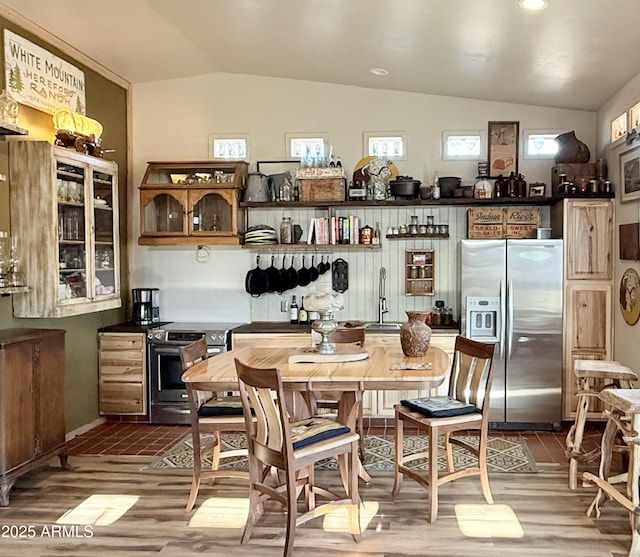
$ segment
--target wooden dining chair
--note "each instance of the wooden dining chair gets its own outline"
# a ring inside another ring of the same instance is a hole
[[[314,417],[290,423],[280,372],[274,368],[264,369],[251,367],[241,362],[236,357],[235,362],[245,419],[249,452],[250,496],[249,513],[240,542],[249,542],[255,522],[264,511],[263,503],[269,499],[281,504],[286,513],[287,519],[284,552],[285,557],[292,556],[296,527],[314,518],[340,508],[348,509],[349,530],[356,542],[360,541],[358,477],[358,434],[336,421]],[[320,460],[343,455],[349,460],[346,498],[315,484],[314,464]],[[297,499],[304,490],[306,513],[298,514]],[[274,469],[284,473],[284,484],[273,484],[280,475],[269,473]],[[327,503],[316,506],[316,496],[326,498]],[[250,419],[252,410],[256,420]]]
[[[435,522],[438,510],[438,490],[441,485],[467,476],[480,475],[483,494],[488,504],[492,504],[493,500],[488,479],[486,454],[487,449],[489,414],[489,399],[493,370],[494,343],[481,343],[458,335],[455,342],[454,357],[449,382],[448,396],[435,396],[402,401],[394,406],[396,443],[394,495],[400,492],[402,480],[405,475],[414,480],[427,489],[429,496],[428,521]],[[428,450],[409,454],[404,453],[404,423],[418,428],[418,433],[427,430],[429,445]],[[455,470],[453,457],[452,444],[461,447],[477,457],[479,466],[463,470]],[[450,435],[456,432],[466,432],[474,429],[479,432],[477,446]],[[428,470],[426,477],[416,470],[406,467],[409,462],[426,458]],[[446,452],[447,473],[440,476],[438,470],[438,454]],[[439,450],[439,436],[443,436],[444,448]]]
[[[239,396],[225,396],[209,391],[208,383],[187,382],[186,384],[190,415],[191,430],[193,442],[193,476],[191,489],[186,508],[187,512],[192,511],[202,480],[210,480],[212,484],[218,477],[235,477],[249,479],[249,472],[242,470],[219,470],[220,459],[248,455],[247,449],[222,451],[221,433],[244,432],[245,426],[242,404]],[[208,357],[206,339],[200,339],[179,349],[183,372]],[[212,460],[211,469],[206,471],[202,470],[204,460],[210,452]],[[201,434],[208,433],[213,435],[211,442],[202,445]]]
[[[306,395],[308,398],[308,403],[313,414],[318,414],[322,416],[325,412],[331,414],[338,412],[341,393],[330,391],[309,391]],[[330,342],[337,344],[350,344],[359,347],[363,347],[365,343],[365,329],[361,327],[348,328],[344,327],[334,330],[329,336]],[[358,408],[356,431],[360,436],[359,443],[359,452],[362,462],[365,458],[364,442],[363,409],[361,402]],[[363,397],[361,392],[360,399]]]

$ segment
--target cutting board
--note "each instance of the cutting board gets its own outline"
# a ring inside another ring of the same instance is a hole
[[[309,350],[289,355],[288,363],[324,363],[347,362],[364,360],[368,358],[369,356],[368,352],[363,350],[357,351],[342,351],[338,350],[335,354],[322,354]]]

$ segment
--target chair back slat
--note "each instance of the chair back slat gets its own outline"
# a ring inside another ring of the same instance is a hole
[[[473,404],[484,411],[488,411],[490,391],[493,371],[493,358],[495,343],[484,343],[457,336],[455,345],[454,358],[449,387],[449,395],[463,402]]]
[[[254,456],[267,465],[284,468],[288,457],[288,453],[292,453],[288,416],[285,404],[284,392],[279,371],[273,368],[267,369],[252,368],[237,360],[235,360],[249,443],[253,443],[254,451]],[[252,410],[256,419],[250,419]]]
[[[179,347],[179,351],[183,373],[195,364],[200,362],[208,358],[207,344],[204,337],[187,345]],[[209,390],[202,390],[198,389],[192,385],[188,389],[188,393],[193,399],[196,410],[205,402],[213,396],[213,392]]]
[[[183,370],[189,369],[191,367],[196,363],[208,358],[207,345],[205,339],[202,338],[188,345],[179,347],[179,351]]]

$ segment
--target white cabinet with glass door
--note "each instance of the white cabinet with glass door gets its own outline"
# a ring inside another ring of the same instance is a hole
[[[19,317],[62,317],[120,307],[118,203],[117,166],[114,162],[83,154],[42,141],[19,141],[10,143],[11,220],[12,234],[18,236],[24,255],[24,273],[31,292],[14,295],[14,316]]]

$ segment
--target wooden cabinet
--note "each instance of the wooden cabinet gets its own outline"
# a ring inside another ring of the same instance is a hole
[[[574,361],[580,359],[611,360],[613,352],[612,341],[613,289],[610,281],[595,281],[581,280],[579,281],[568,281],[565,287],[565,344],[564,365],[565,370],[564,393],[564,413],[567,417],[574,416],[577,408],[577,383],[573,370]],[[602,418],[602,407],[596,399],[590,403],[590,418]]]
[[[243,161],[231,162],[149,162],[140,190],[141,230],[139,245],[241,244],[245,223],[243,213],[239,206],[247,175],[247,163]]]
[[[146,339],[144,333],[98,333],[99,363],[99,406],[101,414],[136,415],[146,415],[147,409]]]
[[[433,296],[435,289],[434,285],[435,277],[435,250],[406,250],[405,255],[405,294],[408,296]]]
[[[30,286],[30,292],[13,295],[14,316],[40,318],[63,317],[120,307],[119,230],[117,167],[115,163],[52,145],[44,141],[16,141],[9,144],[11,193],[11,233],[19,238],[26,284]]]
[[[551,220],[554,236],[564,238],[565,249],[563,302],[564,306],[563,373],[563,419],[568,420],[575,418],[577,385],[573,370],[573,362],[578,359],[613,359],[613,335],[612,331],[613,307],[614,200],[610,199],[565,199],[552,207]],[[602,409],[596,404],[591,404],[588,418],[593,419],[601,418]]]
[[[565,268],[567,280],[611,280],[613,276],[613,202],[609,200],[565,200],[566,205],[565,238],[572,240],[566,242],[566,263]]]
[[[9,491],[19,476],[47,462],[52,456],[60,455],[62,465],[66,465],[64,408],[65,400],[64,390],[65,358],[64,341],[65,331],[54,329],[8,329],[0,331],[0,506],[7,506],[9,501]]]

